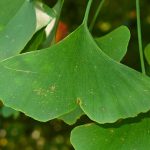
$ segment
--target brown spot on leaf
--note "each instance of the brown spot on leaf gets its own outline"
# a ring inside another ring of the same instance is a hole
[[[53,85],[49,87],[50,93],[54,93],[56,88],[56,87],[57,86]]]
[[[36,92],[37,95],[42,96],[47,96],[47,93],[44,89],[40,88],[39,89],[35,89],[34,92]]]
[[[78,97],[76,101],[79,106],[81,103],[81,101]]]
[[[39,96],[47,96],[49,92],[50,93],[53,94],[54,93],[56,89],[55,85],[53,85],[49,87],[44,89],[44,88],[35,89],[34,92]]]

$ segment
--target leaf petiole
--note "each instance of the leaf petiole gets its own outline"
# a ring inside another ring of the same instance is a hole
[[[101,2],[100,2],[95,14],[93,18],[89,27],[89,29],[91,32],[93,28],[97,18],[102,7],[105,1],[106,0],[101,0]]]
[[[145,74],[146,74],[144,60],[143,50],[142,45],[142,40],[141,31],[141,27],[140,12],[140,1],[138,0],[136,0],[136,4],[137,18],[137,27],[138,37],[139,49],[140,57],[141,65],[142,73]]]

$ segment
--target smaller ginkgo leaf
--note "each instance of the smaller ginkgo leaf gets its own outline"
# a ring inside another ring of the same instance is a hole
[[[149,99],[150,95],[150,78],[126,66],[115,61],[106,55],[96,44],[87,27],[88,14],[90,9],[91,0],[89,2],[83,23],[72,33],[62,41],[55,45],[44,50],[31,52],[23,54],[1,61],[0,66],[0,97],[4,103],[8,106],[21,111],[34,118],[41,121],[47,121],[61,116],[75,109],[78,104],[87,116],[91,119],[100,123],[113,122],[121,118],[126,118],[135,116],[139,113],[148,111],[150,108],[150,103]]]
[[[29,41],[36,32],[54,20],[56,20],[56,16],[55,13],[56,13],[53,9],[48,7],[42,3],[36,3],[32,1],[28,0],[19,0],[21,1],[16,0],[12,1],[8,0],[1,0],[0,3],[0,13],[1,17],[0,26],[0,61],[9,57],[19,54],[24,48]]]
[[[96,39],[96,41],[98,45],[103,51],[104,52],[110,57],[115,60],[117,61],[121,61],[125,55],[127,51],[127,48],[129,43],[130,37],[130,33],[129,29],[125,26],[120,26],[120,27],[116,29],[108,34],[102,37]]]
[[[76,150],[84,150],[82,149],[91,150],[145,150],[149,149],[150,145],[150,118],[144,118],[144,119],[133,122],[126,122],[128,123],[121,126],[112,127],[114,126],[108,125],[111,127],[104,127],[94,124],[89,124],[77,127],[72,131],[71,138],[71,142]]]
[[[0,3],[0,9],[5,5],[4,7],[8,8],[2,13],[5,13],[6,11],[6,15],[2,16],[2,20],[3,18],[5,20],[3,26],[4,26],[2,30],[0,30],[0,60],[6,59],[7,58],[18,54],[24,48],[27,43],[31,38],[35,31],[36,27],[36,19],[35,10],[32,2],[28,0],[22,0],[19,2],[16,0],[11,1],[9,0],[1,0]],[[13,15],[9,15],[12,13],[10,12],[9,11],[9,9],[12,10],[16,9],[15,10],[13,13]],[[5,18],[7,18],[8,15],[9,20],[6,21]],[[8,11],[10,14],[7,13],[7,10]],[[9,5],[8,3],[9,1]]]
[[[95,39],[97,43],[97,44],[101,49],[101,50],[113,59],[117,61],[121,61],[122,59],[125,55],[127,51],[127,48],[129,43],[130,37],[130,33],[129,29],[125,26],[121,26],[106,35]],[[76,121],[78,119],[84,114],[80,107],[77,107],[77,108],[69,113],[62,116],[59,118],[61,119],[68,124],[74,124]]]
[[[150,44],[148,44],[145,49],[144,51],[145,55],[145,57],[149,65],[150,65]]]

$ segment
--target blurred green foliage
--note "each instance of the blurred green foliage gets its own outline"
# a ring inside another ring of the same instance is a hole
[[[66,125],[66,124],[59,120],[55,120],[45,123],[41,123],[32,119],[22,114],[16,119],[14,117],[4,118],[0,115],[0,150],[61,150],[73,150],[69,140],[70,136],[70,132],[72,128],[80,124],[86,123],[91,121],[87,117],[83,116],[75,125],[71,126]],[[135,0],[106,0],[104,7],[102,9],[92,32],[93,36],[100,36],[104,35],[122,24],[128,26],[131,32],[131,38],[129,46],[128,51],[123,61],[127,65],[138,70],[141,70],[140,67],[139,55],[138,48],[136,26],[136,19]],[[68,27],[70,32],[74,30],[81,22],[83,18],[86,6],[87,0],[65,0],[65,1],[61,15],[61,19]],[[150,4],[149,0],[141,0],[141,19],[142,25],[143,45],[143,49],[150,41]],[[99,0],[94,0],[90,15],[89,22],[92,18],[96,9]],[[56,0],[42,0],[51,7],[55,4]],[[148,63],[146,64],[148,69],[149,69]]]

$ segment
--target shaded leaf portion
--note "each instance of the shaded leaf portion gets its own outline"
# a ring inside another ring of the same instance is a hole
[[[123,125],[119,127],[113,128],[114,127],[106,128],[102,127],[95,124],[91,124],[77,127],[72,131],[71,137],[71,141],[75,149],[76,150],[84,150],[82,149],[91,150],[138,150],[145,150],[149,149],[150,145],[150,118],[146,118],[139,122],[130,123]]]
[[[70,125],[73,125],[77,120],[78,119],[84,114],[84,113],[80,107],[77,107],[76,109],[60,117],[59,119],[63,120],[64,122]]]
[[[36,27],[36,31],[37,31],[32,38],[25,47],[22,51],[23,53],[40,49],[44,48],[48,46],[50,46],[51,41],[54,39],[55,39],[55,30],[57,29],[57,25],[59,18],[59,17],[63,3],[63,0],[58,0],[56,4],[53,8],[51,8],[44,4],[45,3],[37,2],[35,4],[36,16],[37,20]]]
[[[8,6],[6,10],[2,13],[6,13],[2,18],[7,18],[7,12],[7,11],[11,10],[15,10],[13,13],[13,15],[8,15],[9,20],[5,21],[7,20],[4,21],[5,23],[4,27],[0,30],[0,60],[2,60],[11,56],[18,54],[24,47],[30,39],[34,33],[35,31],[36,25],[36,21],[35,10],[31,1],[23,0],[25,1],[18,2],[18,0],[11,1],[5,0],[1,0],[2,6],[0,3],[0,10],[5,4],[5,7]],[[9,5],[8,3],[9,1]]]
[[[125,55],[127,51],[128,44],[130,39],[130,33],[129,29],[125,26],[122,26],[118,28],[106,35],[102,37],[96,39],[96,41],[98,45],[108,56],[117,61],[121,61]]]
[[[91,119],[100,123],[113,122],[121,118],[125,118],[135,116],[139,113],[148,111],[150,108],[150,103],[149,99],[150,95],[150,79],[138,72],[114,61],[102,52],[93,39],[84,23],[79,28],[61,42],[47,49],[19,55],[1,62],[0,67],[0,96],[4,103],[8,106],[21,111],[34,118],[41,121],[46,121],[63,115],[75,109],[77,105],[80,105],[85,114],[89,116]]]
[[[45,34],[44,29],[40,29],[42,30],[37,31],[32,38],[27,44],[23,50],[22,53],[28,52],[31,51],[38,50],[40,46],[44,40],[45,38]]]
[[[149,65],[150,65],[150,44],[148,44],[145,49],[144,51],[146,59]]]
[[[113,59],[117,61],[121,61],[121,60],[124,56],[126,53],[128,45],[130,38],[130,33],[129,29],[125,26],[121,26],[106,35],[96,39],[97,44],[101,49],[101,50]],[[80,107],[77,107],[76,109],[69,113],[65,115],[60,118],[61,119],[67,123],[70,124],[74,124],[79,117],[84,114]]]
[[[17,118],[19,114],[19,112],[14,110],[11,108],[4,106],[2,107],[0,113],[1,111],[2,116],[6,118],[12,116],[12,114],[14,118]]]

